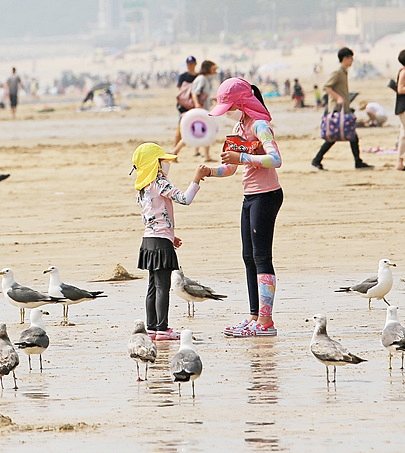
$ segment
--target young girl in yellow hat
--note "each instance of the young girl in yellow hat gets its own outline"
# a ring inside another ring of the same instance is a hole
[[[146,317],[148,333],[153,340],[176,340],[180,339],[180,334],[168,327],[169,298],[171,282],[171,272],[179,268],[175,249],[181,246],[181,240],[174,235],[174,220],[173,201],[180,204],[187,205],[191,204],[200,187],[199,183],[209,173],[209,169],[202,164],[197,167],[192,181],[184,193],[171,184],[167,176],[170,162],[178,156],[171,154],[167,154],[161,147],[154,143],[144,143],[136,148],[132,161],[137,176],[135,187],[138,192],[137,201],[142,210],[142,219],[145,226],[145,230],[139,254],[138,268],[149,270],[149,281],[146,299]]]

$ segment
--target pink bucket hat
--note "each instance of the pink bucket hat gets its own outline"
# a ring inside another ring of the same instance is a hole
[[[212,116],[220,116],[227,112],[233,105],[238,109],[245,113],[252,118],[256,120],[263,119],[261,120],[271,121],[271,115],[258,99],[254,96],[251,84],[242,78],[228,78],[219,87],[217,93],[217,105],[208,114]]]

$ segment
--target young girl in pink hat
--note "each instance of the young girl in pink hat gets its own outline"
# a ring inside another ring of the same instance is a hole
[[[234,326],[224,328],[224,334],[232,337],[273,336],[278,335],[272,318],[276,284],[276,278],[272,260],[272,249],[275,221],[283,200],[283,192],[278,180],[276,169],[282,165],[281,156],[270,125],[271,117],[258,88],[241,78],[229,78],[221,84],[217,92],[217,105],[211,110],[210,115],[219,116],[224,114],[237,121],[233,133],[244,139],[241,146],[240,137],[235,145],[224,149],[221,155],[222,165],[210,169],[210,176],[221,177],[233,175],[239,165],[243,165],[243,180],[244,196],[241,217],[242,254],[245,265],[250,309],[250,319],[246,319]]]

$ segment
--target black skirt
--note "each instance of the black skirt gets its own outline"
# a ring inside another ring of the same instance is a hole
[[[177,256],[172,242],[168,239],[164,238],[144,237],[140,248],[138,262],[138,269],[145,269],[150,271],[166,269],[175,270],[179,269]]]

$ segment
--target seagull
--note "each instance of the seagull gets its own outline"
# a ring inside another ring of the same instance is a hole
[[[62,303],[63,305],[63,318],[62,325],[68,325],[68,311],[69,305],[76,304],[88,300],[92,300],[101,297],[107,297],[107,295],[102,295],[103,291],[88,291],[62,282],[60,278],[58,268],[54,266],[51,266],[42,272],[45,274],[50,273],[50,279],[48,293],[54,297],[61,297],[65,299]]]
[[[170,364],[170,371],[174,378],[174,382],[179,382],[179,396],[181,396],[180,391],[180,387],[181,383],[191,381],[192,385],[192,397],[195,398],[194,380],[195,380],[201,375],[203,366],[201,360],[192,343],[192,338],[193,334],[191,330],[186,329],[181,332],[180,347],[177,353],[173,357]]]
[[[404,367],[404,360],[405,338],[405,329],[400,323],[397,316],[397,311],[398,307],[394,306],[387,307],[386,322],[384,328],[382,332],[381,340],[381,344],[389,351],[389,369],[392,370],[392,360],[393,352],[401,352],[402,356],[401,369],[405,368]]]
[[[371,299],[375,298],[379,300],[383,299],[386,304],[390,305],[385,297],[391,289],[393,284],[393,280],[391,268],[397,266],[388,259],[382,259],[379,261],[378,276],[375,276],[368,278],[362,282],[349,287],[340,287],[340,289],[334,292],[352,292],[358,294],[364,298],[368,298],[369,302],[368,306],[371,310]]]
[[[141,320],[136,320],[135,323],[134,330],[130,337],[127,348],[130,356],[136,363],[137,368],[138,382],[143,381],[140,377],[139,370],[139,363],[145,363],[145,375],[144,380],[147,380],[148,363],[154,363],[157,355],[157,350],[156,346],[151,339],[147,333],[144,322]]]
[[[6,328],[6,324],[0,324],[0,378],[1,388],[4,389],[2,378],[7,375],[12,371],[14,382],[14,389],[17,390],[18,389],[14,370],[19,364],[19,357],[12,344],[8,336]]]
[[[187,301],[188,305],[188,316],[194,317],[194,302],[202,302],[209,299],[217,300],[221,300],[227,297],[226,295],[215,294],[214,290],[195,281],[190,279],[184,275],[182,268],[180,266],[180,269],[173,272],[173,277],[172,281],[175,294],[181,298]],[[190,303],[192,306],[192,315],[190,312]]]
[[[42,353],[49,347],[49,338],[45,330],[45,325],[42,316],[42,314],[49,315],[48,311],[44,311],[40,308],[35,308],[31,310],[30,315],[31,324],[29,328],[21,332],[20,339],[14,343],[28,355],[29,369],[32,372],[31,361],[31,354],[39,354],[40,371],[42,372]]]
[[[329,366],[334,366],[334,378],[332,382],[336,382],[336,366],[343,366],[349,364],[358,364],[366,360],[352,354],[338,342],[330,338],[327,333],[326,328],[327,321],[325,316],[321,314],[316,314],[313,318],[316,325],[310,345],[310,350],[315,357],[326,366],[326,372],[327,382],[329,385]]]
[[[0,275],[2,275],[2,290],[6,299],[13,305],[20,308],[20,323],[24,325],[25,313],[25,308],[35,308],[46,304],[60,302],[62,298],[55,297],[37,291],[25,286],[21,285],[14,280],[14,275],[12,269],[8,268],[5,268],[0,271]]]

